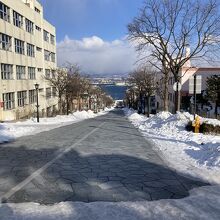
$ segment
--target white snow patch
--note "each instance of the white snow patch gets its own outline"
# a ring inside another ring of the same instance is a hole
[[[82,111],[74,112],[73,114],[65,115],[59,115],[55,117],[47,118],[40,118],[40,123],[37,123],[36,118],[32,118],[28,120],[21,122],[11,123],[9,122],[0,124],[0,143],[9,142],[19,137],[29,135],[33,135],[41,132],[46,131],[71,124],[76,123],[83,120],[96,117],[105,114],[111,110],[112,110],[112,108],[110,109],[106,108],[105,110],[96,114],[89,110],[90,111]]]
[[[115,203],[107,202],[95,202],[91,203],[73,202],[63,202],[49,206],[37,204],[38,203],[4,204],[0,204],[0,219],[7,220],[73,220],[81,220],[79,219],[88,220],[145,220],[149,219],[153,220],[164,219],[168,220],[185,219],[196,219],[207,220],[205,219],[219,220],[220,212],[220,187],[218,186],[206,187],[193,189],[190,193],[190,196],[182,199],[173,199],[161,200],[150,202],[151,201],[135,202],[119,202]]]
[[[139,128],[143,135],[147,138],[152,140],[155,146],[155,149],[159,151],[163,158],[173,168],[182,173],[189,174],[192,176],[201,178],[212,183],[220,183],[220,136],[197,134],[185,130],[185,127],[188,122],[193,119],[193,116],[188,113],[182,113],[172,114],[168,112],[161,112],[149,118],[142,115],[138,116],[136,112],[132,110],[125,109],[125,112],[129,119],[135,126]],[[212,119],[200,118],[204,121],[214,124],[219,124],[220,121]]]

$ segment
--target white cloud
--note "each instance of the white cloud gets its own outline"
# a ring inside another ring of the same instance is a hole
[[[106,41],[96,36],[81,39],[81,40],[70,39],[67,35],[62,42],[57,43],[58,65],[63,65],[68,62],[73,63],[78,63],[82,70],[87,73],[94,73],[99,74],[108,73],[112,74],[125,73],[130,72],[134,67],[136,59],[135,49],[129,45],[127,41],[123,39],[117,39],[113,41]]]

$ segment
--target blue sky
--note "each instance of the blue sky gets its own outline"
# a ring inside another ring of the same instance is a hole
[[[56,27],[57,35],[57,54],[58,66],[62,66],[67,63],[76,63],[81,67],[82,71],[88,74],[125,74],[131,71],[134,67],[137,57],[134,49],[126,39],[127,29],[127,24],[132,21],[133,17],[137,15],[139,10],[143,4],[143,0],[40,0],[44,8],[44,17]]]
[[[100,37],[105,40],[114,40],[123,36],[127,33],[126,25],[130,22],[135,15],[137,15],[138,9],[142,6],[143,0],[40,0],[40,1],[44,7],[44,15],[47,20],[57,27],[57,42],[61,41],[67,34],[70,38],[79,39],[96,35]]]

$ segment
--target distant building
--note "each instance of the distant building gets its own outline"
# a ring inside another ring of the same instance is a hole
[[[56,107],[57,103],[53,90],[48,83],[44,80],[43,76],[52,74],[51,69],[56,67],[56,38],[55,27],[43,19],[43,6],[36,0],[0,0],[0,70],[1,74],[0,83],[0,121],[20,119],[32,116],[36,110],[36,93],[34,85],[36,83],[40,84],[39,97],[40,112],[42,116],[50,115]]]
[[[180,82],[182,86],[180,93],[181,97],[181,104],[180,109],[183,110],[190,110],[190,100],[193,94],[189,94],[189,79],[190,77],[195,75],[196,74],[198,76],[202,76],[202,91],[206,90],[206,84],[207,78],[213,75],[220,75],[220,67],[195,67],[191,66],[191,64],[190,60],[189,60],[180,71],[179,75],[181,79]],[[168,85],[168,89],[169,111],[173,113],[175,112],[175,92],[173,88],[175,81],[173,76],[170,72],[170,75]],[[158,110],[162,110],[163,108],[163,101],[160,96],[159,97],[157,93],[156,98],[156,105]],[[187,48],[186,52],[186,56],[189,56],[190,52],[190,48]],[[161,73],[161,76],[158,78],[160,79],[163,77]]]

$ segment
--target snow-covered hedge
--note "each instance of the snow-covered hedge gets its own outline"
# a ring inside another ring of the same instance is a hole
[[[220,121],[216,119],[210,119],[204,118],[200,118],[201,120],[201,126],[199,130],[200,130],[200,133],[209,134],[220,134]],[[186,130],[189,131],[193,131],[194,129],[193,125],[192,127],[193,121],[191,120],[187,123],[186,128]]]

